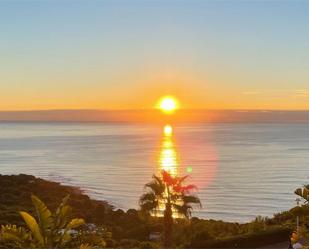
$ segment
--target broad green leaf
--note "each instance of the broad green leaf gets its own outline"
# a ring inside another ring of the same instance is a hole
[[[84,219],[76,218],[77,219],[72,219],[68,224],[66,227],[66,229],[73,229],[78,227],[84,224],[85,224],[85,223]]]
[[[57,229],[61,229],[65,227],[70,217],[71,211],[72,213],[72,208],[70,206],[66,205],[60,208],[59,212],[56,217],[56,227]]]
[[[56,212],[56,215],[59,215],[61,211],[62,208],[67,205],[67,203],[70,197],[70,195],[66,195],[63,199]]]
[[[53,220],[52,215],[50,211],[46,206],[39,198],[34,195],[32,195],[31,198],[34,205],[36,209],[36,212],[38,217],[39,225],[43,234],[43,235],[47,233],[48,229],[49,231],[53,225]]]
[[[38,224],[34,218],[29,214],[26,212],[20,212],[20,214],[24,220],[28,227],[32,233],[34,237],[38,242],[39,244],[43,246],[44,244],[44,239],[42,235]]]
[[[72,213],[72,209],[67,203],[70,197],[70,195],[66,195],[63,199],[61,203],[57,209],[55,217],[55,228],[59,229],[63,229],[67,223],[70,217],[71,211]]]

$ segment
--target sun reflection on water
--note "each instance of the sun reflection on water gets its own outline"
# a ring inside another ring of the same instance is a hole
[[[193,181],[194,185],[205,188],[211,183],[215,175],[217,168],[218,157],[215,148],[212,143],[208,141],[204,143],[202,147],[200,143],[193,143],[188,140],[184,147],[182,142],[182,146],[178,151],[176,141],[174,135],[173,127],[167,123],[163,128],[162,132],[162,136],[160,144],[160,149],[158,153],[158,171],[159,175],[164,171],[168,172],[171,176],[175,177],[179,177],[184,173],[190,176]],[[159,202],[159,207],[155,216],[163,216],[166,205],[166,199],[162,198]],[[193,169],[194,165],[187,165],[188,162],[196,162],[197,159],[201,161],[207,154],[207,162],[200,167]],[[172,209],[172,216],[175,218],[183,218],[183,215],[173,208]],[[181,161],[179,156],[180,152],[185,153],[185,157]],[[200,156],[196,159],[191,156],[196,154],[198,151]],[[165,190],[164,197],[168,196],[168,190]],[[179,200],[178,205],[182,204],[182,200]],[[192,139],[196,139],[196,137],[192,137]]]
[[[176,177],[179,173],[179,157],[176,150],[175,145],[175,143],[173,139],[173,128],[172,126],[167,124],[163,128],[163,138],[162,138],[158,164],[160,174],[162,170],[167,171],[170,175]],[[163,216],[165,205],[166,204],[164,200],[162,200],[159,206],[159,212],[155,215],[158,216]],[[173,212],[172,216],[175,218],[179,218],[180,217],[174,208],[172,211]],[[167,192],[164,194],[167,195]]]
[[[178,155],[175,148],[173,139],[172,134],[173,136],[173,129],[171,125],[165,125],[163,131],[163,138],[160,151],[159,162],[159,171],[160,173],[163,169],[164,170],[168,172],[173,176],[175,176],[178,174],[179,160]]]

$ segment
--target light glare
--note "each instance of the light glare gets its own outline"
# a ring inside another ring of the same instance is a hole
[[[174,97],[170,96],[164,96],[159,102],[158,108],[162,110],[164,113],[169,114],[173,113],[178,107],[178,103],[176,99]]]

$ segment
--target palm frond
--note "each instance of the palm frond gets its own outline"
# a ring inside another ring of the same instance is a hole
[[[183,195],[182,198],[183,203],[186,204],[192,203],[193,204],[197,204],[201,207],[202,207],[200,199],[196,196],[192,195]]]
[[[159,202],[157,201],[146,201],[140,204],[140,206],[142,211],[149,213],[154,211],[158,208],[159,204]]]
[[[189,218],[191,217],[191,213],[192,207],[191,205],[183,204],[184,205],[173,204],[173,208],[181,215],[186,216],[184,217]]]
[[[144,194],[140,197],[139,203],[141,204],[145,202],[151,202],[156,200],[156,197],[154,193],[152,192],[148,192]]]
[[[177,184],[179,185],[183,183],[189,176],[188,175],[181,177],[177,177]]]
[[[181,185],[189,176],[179,177],[171,176],[169,172],[165,171],[162,171],[162,177],[160,177],[153,175],[153,180],[144,186],[150,190],[141,196],[139,202],[141,209],[142,210],[155,215],[159,213],[162,215],[167,210],[167,204],[172,205],[172,210],[179,213],[179,214],[188,218],[191,216],[192,204],[198,204],[201,208],[201,203],[198,197],[193,195],[189,195],[190,191],[197,188],[195,185]]]
[[[196,190],[197,188],[195,185],[191,184],[190,185],[186,185],[182,187],[183,191],[183,192],[188,193],[193,190]]]
[[[150,190],[154,192],[155,195],[159,196],[163,194],[165,190],[165,186],[162,181],[161,179],[154,175],[153,176],[153,180],[150,182],[146,184],[145,183],[145,187],[150,189]]]
[[[170,195],[170,200],[172,203],[176,203],[180,201],[182,201],[183,195],[183,194],[176,192],[171,192]]]
[[[153,175],[152,178],[156,181],[157,181],[159,185],[164,185],[164,184],[161,178],[155,175]]]

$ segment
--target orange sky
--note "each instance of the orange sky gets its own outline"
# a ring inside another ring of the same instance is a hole
[[[156,83],[165,79],[161,79],[125,88],[120,85],[113,87],[98,86],[94,87],[89,87],[78,84],[76,86],[60,84],[40,86],[28,88],[27,84],[23,84],[18,87],[6,86],[1,88],[1,95],[0,110],[37,110],[60,109],[145,109],[154,108],[158,100],[163,96],[167,94],[175,96],[179,100],[180,108],[189,109],[279,109],[293,110],[296,109],[304,110],[309,109],[309,90],[272,89],[268,90],[250,91],[241,91],[241,89],[218,89],[209,83],[195,88],[193,81],[181,82],[172,84]]]
[[[70,1],[63,3],[57,1],[33,2],[32,3],[0,1],[0,27],[2,36],[0,50],[0,110],[94,109],[144,109],[153,108],[160,97],[167,94],[174,95],[179,99],[181,108],[198,109],[264,109],[309,110],[309,77],[308,73],[309,53],[308,47],[309,29],[308,4],[304,2],[257,1],[253,2],[237,1],[231,5],[228,1],[123,1],[121,5],[113,1],[96,1],[89,4],[82,1]]]

